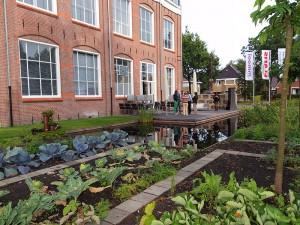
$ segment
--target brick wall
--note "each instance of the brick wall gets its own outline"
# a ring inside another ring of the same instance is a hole
[[[157,1],[143,0],[132,0],[132,38],[123,37],[112,32],[112,69],[109,68],[109,38],[107,1],[99,1],[100,23],[97,28],[72,20],[71,9],[71,0],[57,1],[57,15],[10,0],[7,2],[11,75],[13,115],[14,125],[27,124],[32,122],[39,122],[41,117],[40,112],[46,109],[54,109],[55,117],[59,116],[61,120],[81,118],[92,116],[109,116],[111,111],[111,91],[110,73],[112,77],[113,115],[119,115],[118,102],[124,101],[124,98],[116,99],[114,87],[114,56],[125,55],[133,60],[134,94],[140,94],[140,61],[151,61],[156,65],[157,87],[157,99],[160,99],[160,93],[164,88],[163,80],[164,66],[171,65],[175,68],[175,88],[180,89],[181,85],[181,20],[180,16],[163,7]],[[18,42],[19,38],[57,45],[59,49],[61,90],[61,98],[57,99],[22,98],[20,76],[19,46]],[[73,49],[83,50],[100,54],[102,93],[102,98],[75,98],[73,55]],[[153,10],[155,21],[155,45],[149,45],[140,42],[139,4],[145,4]],[[4,50],[0,56],[0,126],[9,126],[9,111],[6,64],[6,59]],[[165,15],[174,22],[175,34],[175,51],[167,51],[162,48],[162,19]],[[3,0],[0,4],[1,17],[0,22],[0,46],[5,50],[3,6]],[[113,30],[112,4],[110,14],[111,30]]]

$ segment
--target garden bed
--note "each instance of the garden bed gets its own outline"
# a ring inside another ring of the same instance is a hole
[[[216,160],[204,167],[201,171],[212,171],[216,174],[221,174],[225,182],[228,178],[230,172],[235,171],[237,180],[240,181],[246,177],[255,179],[260,186],[268,187],[273,184],[273,179],[275,172],[275,167],[257,158],[224,154]],[[199,151],[191,158],[187,160],[173,160],[173,163],[168,163],[177,169],[181,168],[201,158],[216,149],[235,150],[260,154],[266,154],[272,148],[276,147],[276,144],[257,142],[244,142],[229,140],[216,144],[208,148]],[[127,187],[123,188],[124,199],[117,197],[112,192],[126,182],[122,180],[120,175],[116,180],[112,188],[110,187],[101,192],[91,193],[88,189],[79,196],[78,201],[88,204],[94,205],[100,202],[102,198],[110,201],[112,208],[120,203],[121,199],[124,200],[130,197],[126,196]],[[30,192],[24,180],[5,187],[11,193],[0,198],[1,203],[13,202],[14,207],[20,199],[26,199],[30,196]],[[156,172],[153,168],[138,168],[136,167],[145,165],[146,159],[143,157],[132,162],[125,161],[125,166],[135,167],[122,174],[123,178],[128,172],[133,173],[139,173],[140,178]],[[35,177],[33,179],[42,181],[48,188],[48,192],[55,194],[57,186],[50,184],[54,181],[61,180],[57,170],[56,171]],[[157,203],[157,212],[162,212],[166,210],[172,209],[176,206],[169,200],[170,192],[160,198]],[[189,191],[191,188],[191,183],[193,179],[200,176],[200,170],[191,177],[179,184],[176,188],[174,194]],[[294,180],[294,174],[286,169],[285,173],[289,172],[289,176],[284,176],[284,190],[286,191],[290,188],[289,184]],[[137,222],[142,214],[142,211],[130,216],[123,224],[133,225],[135,220]],[[53,212],[57,216],[50,218],[57,221],[62,217],[62,211],[64,206],[60,206]],[[116,166],[114,164],[118,165],[117,161],[107,157],[108,161],[106,165]],[[159,154],[156,152],[149,153],[150,158],[158,158]],[[136,193],[148,187],[139,187],[132,193]],[[171,168],[169,173],[164,174],[162,179],[172,175]],[[95,165],[95,159],[85,163]],[[97,187],[102,186],[97,182],[90,186]],[[163,170],[160,167],[158,174],[161,175]],[[79,171],[79,164],[73,168]],[[92,176],[85,176],[84,180],[88,179]],[[164,170],[168,171],[167,166],[163,166]],[[137,181],[132,180],[131,183],[136,183]],[[154,183],[149,182],[148,186]],[[159,217],[160,213],[155,216]],[[48,215],[42,219],[46,219]],[[155,182],[160,181],[155,179]],[[130,185],[128,187],[133,188]]]

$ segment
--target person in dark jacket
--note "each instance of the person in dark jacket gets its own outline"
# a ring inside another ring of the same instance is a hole
[[[218,94],[218,93],[215,92],[213,97],[213,101],[215,109],[215,111],[218,111],[218,107],[220,99],[220,98]]]
[[[194,114],[197,114],[197,108],[198,96],[197,92],[194,92],[194,95],[192,99],[193,104]]]
[[[179,99],[179,94],[177,90],[176,89],[173,95],[174,104],[174,108],[173,111],[174,109],[174,114],[177,114],[177,110]]]

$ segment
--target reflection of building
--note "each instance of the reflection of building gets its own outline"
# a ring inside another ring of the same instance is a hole
[[[146,1],[138,0],[71,0],[67,1],[49,0],[8,0],[0,2],[0,39],[0,46],[4,53],[8,50],[9,58],[4,54],[0,55],[1,66],[0,75],[0,126],[8,126],[13,118],[13,124],[26,124],[40,121],[41,111],[52,108],[61,120],[89,117],[115,115],[119,114],[119,103],[125,101],[127,95],[153,94],[155,99],[161,101],[166,88],[171,96],[175,89],[180,89],[182,76],[181,61],[181,8],[179,0],[150,0]],[[4,12],[4,3],[7,10]],[[4,40],[7,34],[7,42]]]
[[[236,91],[237,89],[237,81],[242,75],[240,71],[239,71],[231,65],[227,65],[221,72],[217,77],[215,83],[213,83],[213,92],[227,92],[229,88],[234,88]]]

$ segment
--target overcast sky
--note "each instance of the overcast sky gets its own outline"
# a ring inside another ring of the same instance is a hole
[[[253,7],[255,0],[181,0],[182,8],[182,31],[184,34],[185,26],[187,25],[190,32],[198,33],[202,41],[206,42],[209,51],[215,51],[216,55],[220,58],[221,69],[232,60],[236,60],[243,57],[241,54],[242,47],[248,44],[248,38],[257,36],[262,27],[262,26],[256,28],[249,15],[256,9]]]

